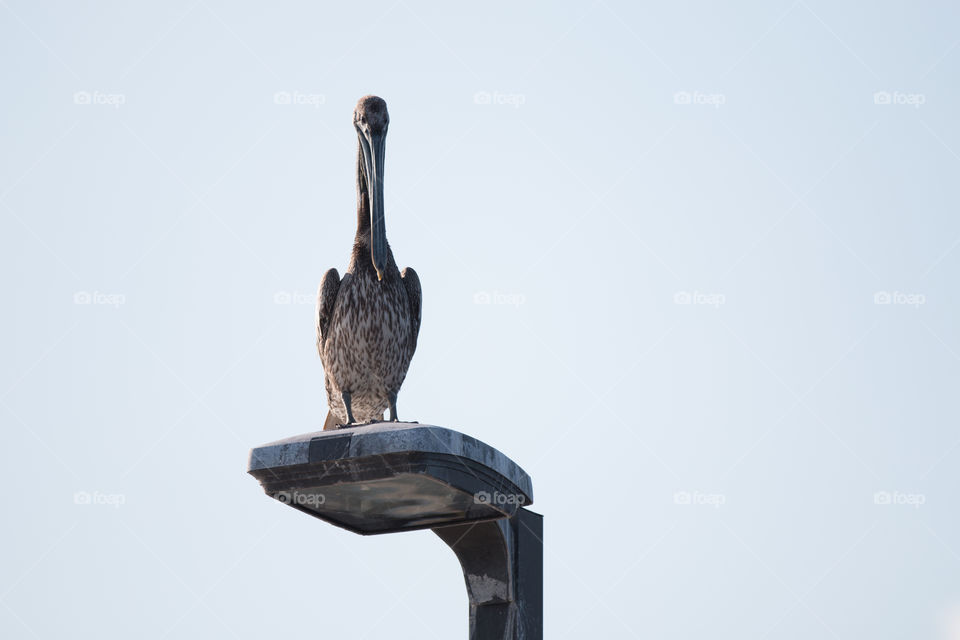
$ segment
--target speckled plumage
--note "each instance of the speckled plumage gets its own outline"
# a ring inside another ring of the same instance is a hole
[[[342,280],[335,268],[325,274],[318,292],[317,307],[317,347],[323,365],[329,408],[338,423],[348,424],[348,414],[342,397],[344,392],[350,394],[354,422],[367,422],[381,419],[391,397],[399,392],[416,347],[420,323],[421,293],[419,278],[412,268],[400,272],[385,238],[386,261],[377,268],[371,256],[371,226],[370,203],[362,145],[358,157],[358,225],[350,262]],[[372,120],[382,102],[384,136],[387,119],[385,104],[379,98],[365,97],[358,104],[354,119],[359,131],[359,113]]]

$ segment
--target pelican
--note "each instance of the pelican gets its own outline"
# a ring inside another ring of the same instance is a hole
[[[399,271],[386,237],[384,214],[383,180],[385,145],[389,117],[385,101],[377,96],[365,96],[359,100],[353,114],[353,123],[358,136],[357,185],[357,229],[349,264],[342,280],[334,267],[327,271],[319,287],[317,302],[317,346],[323,367],[329,410],[324,429],[382,420],[384,411],[389,408],[391,421],[397,421],[397,396],[416,348],[421,319],[421,286],[417,273],[409,267]]]

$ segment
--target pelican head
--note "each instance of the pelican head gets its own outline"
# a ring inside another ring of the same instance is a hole
[[[377,96],[368,95],[359,100],[354,112],[353,122],[358,135],[362,158],[360,163],[361,181],[365,185],[367,200],[369,204],[371,258],[379,280],[382,280],[387,260],[387,244],[384,218],[383,181],[385,142],[389,121],[386,102]]]

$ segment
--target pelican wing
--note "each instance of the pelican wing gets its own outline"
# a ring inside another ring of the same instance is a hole
[[[415,349],[421,322],[421,306],[422,308],[421,286],[419,278],[415,270],[410,267],[406,267],[401,273],[401,277],[406,290],[413,321],[412,335],[413,339],[413,346]]]
[[[326,336],[330,321],[332,317],[337,294],[342,283],[338,272],[335,268],[331,268],[324,275],[318,290],[317,301],[317,344],[318,352],[321,352],[323,342]]]

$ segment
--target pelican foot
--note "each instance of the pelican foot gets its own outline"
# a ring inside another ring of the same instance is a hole
[[[341,391],[341,398],[345,408],[347,416],[348,425],[354,425],[355,421],[352,410],[351,393],[347,391]]]
[[[370,426],[370,425],[382,423],[384,421],[381,419],[374,419],[369,421],[361,422],[353,422],[346,424],[338,424],[336,429],[341,429],[357,427]]]
[[[388,399],[390,415],[389,422],[399,422],[397,415],[397,408],[396,404],[397,400],[397,396],[396,392],[389,392],[388,395]]]

